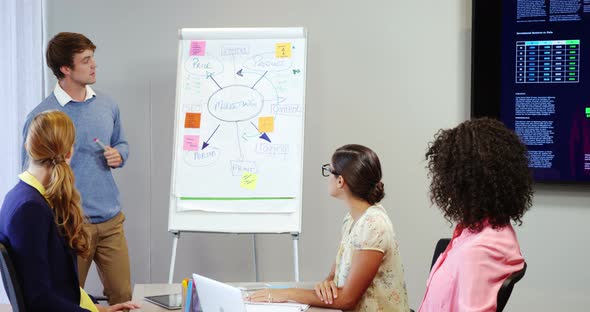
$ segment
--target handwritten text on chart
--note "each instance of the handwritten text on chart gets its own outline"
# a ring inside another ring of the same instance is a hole
[[[279,155],[286,155],[289,151],[289,145],[287,144],[274,144],[264,143],[260,143],[256,145],[256,152],[260,154]]]
[[[201,105],[197,105],[185,104],[187,105],[183,105],[183,112],[197,112],[201,111]]]
[[[194,167],[201,167],[208,166],[214,163],[219,159],[221,155],[221,151],[217,148],[211,146],[204,150],[200,149],[197,151],[185,151],[183,156],[184,160],[189,166]]]
[[[278,105],[272,105],[271,108],[273,113],[283,115],[301,115],[302,110],[302,106],[301,105],[293,104],[284,104]]]
[[[240,183],[240,187],[251,190],[255,190],[257,184],[258,178],[257,174],[246,172],[244,172],[241,179]]]
[[[218,60],[212,57],[204,57],[190,56],[185,62],[184,66],[187,72],[191,74],[201,78],[216,74],[222,72],[224,67],[222,63]]]
[[[208,112],[214,117],[222,121],[232,122],[248,120],[258,115],[263,108],[264,98],[260,92],[247,86],[235,85],[220,89],[213,94],[211,96],[208,101]]]
[[[291,59],[285,58],[275,58],[274,53],[265,53],[252,56],[244,62],[244,67],[254,70],[260,71],[277,72],[289,69],[292,65]]]
[[[197,76],[189,74],[186,74],[184,78],[184,91],[190,94],[191,94],[195,95],[200,93],[201,89],[201,82],[197,79]]]
[[[257,170],[256,163],[252,161],[245,161],[232,160],[230,163],[232,174],[234,176],[238,176],[243,175],[244,172],[255,173],[257,173]]]
[[[249,55],[247,54],[251,53],[249,51],[249,46],[247,45],[226,45],[222,47],[221,51],[221,55],[226,56]]]

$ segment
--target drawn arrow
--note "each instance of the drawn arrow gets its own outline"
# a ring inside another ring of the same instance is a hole
[[[214,73],[207,72],[207,79],[211,79],[220,89],[223,89],[217,82],[213,77],[213,75]]]
[[[204,150],[208,145],[209,147],[209,141],[216,132],[218,129],[220,125],[221,124],[219,124],[208,139],[203,143],[201,150]]]
[[[260,138],[269,142],[270,144],[271,142],[271,141],[269,137],[268,137],[266,133],[264,133],[258,138]]]
[[[241,68],[237,73],[236,71],[236,74],[242,77],[243,77],[242,70]]]
[[[251,89],[255,89],[254,88],[258,82],[264,78],[264,77],[268,72],[269,71],[265,71],[265,72],[251,88]]]
[[[248,139],[254,137],[258,137],[258,134],[252,135],[251,135],[246,132],[244,132],[241,137],[244,141],[248,141]]]
[[[270,139],[266,133],[260,132],[258,128],[253,124],[255,123],[250,122],[259,133],[261,133],[261,136],[258,138],[268,141],[270,143],[272,143]]]

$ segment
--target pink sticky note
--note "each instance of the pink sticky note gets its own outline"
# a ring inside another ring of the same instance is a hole
[[[191,41],[190,52],[190,56],[204,56],[205,54],[206,45],[206,41]]]
[[[198,151],[199,149],[199,136],[197,135],[184,135],[184,139],[183,150],[188,151]]]

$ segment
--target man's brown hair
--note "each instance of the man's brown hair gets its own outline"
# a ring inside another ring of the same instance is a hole
[[[90,39],[83,35],[78,33],[65,32],[61,32],[51,39],[48,44],[46,54],[46,59],[48,67],[52,70],[57,79],[62,79],[64,76],[60,69],[62,66],[66,66],[70,68],[74,68],[73,58],[75,54],[80,53],[86,50],[90,50],[95,51],[96,47]]]

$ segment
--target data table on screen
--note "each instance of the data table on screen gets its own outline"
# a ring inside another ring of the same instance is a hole
[[[579,75],[580,53],[580,40],[554,40],[550,41],[516,41],[516,83],[578,83],[580,78]]]

